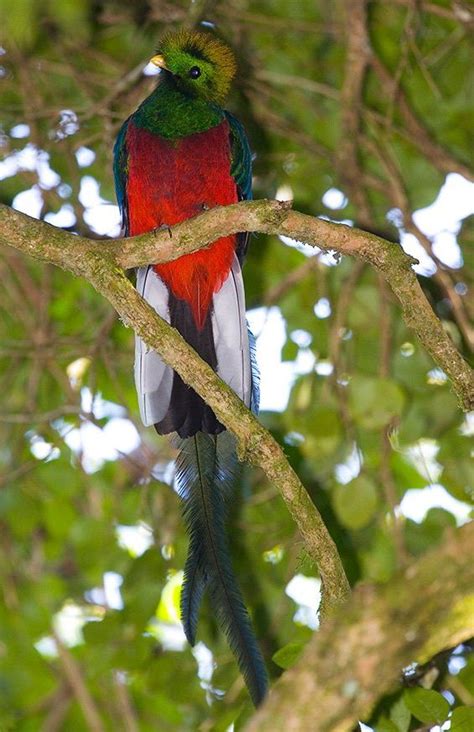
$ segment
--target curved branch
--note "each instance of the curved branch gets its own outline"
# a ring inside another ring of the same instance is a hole
[[[0,212],[0,243],[10,243],[44,261],[52,262],[83,276],[114,306],[125,325],[129,325],[152,348],[210,405],[221,422],[237,437],[241,457],[262,468],[271,482],[278,486],[282,496],[302,535],[308,552],[318,567],[324,591],[322,612],[323,616],[349,596],[349,585],[335,545],[320,515],[297,476],[288,463],[280,446],[235,394],[193,350],[176,330],[163,320],[141,296],[115,263],[117,244],[100,244],[68,234],[17,212],[7,212],[4,207]],[[10,216],[18,225],[8,232],[4,220]]]
[[[474,374],[456,348],[429,304],[411,267],[412,259],[398,246],[367,232],[293,211],[283,201],[245,201],[226,207],[217,207],[172,228],[153,232],[127,239],[119,239],[109,242],[96,242],[73,235],[0,205],[0,243],[14,247],[40,260],[50,262],[89,279],[94,262],[111,265],[115,270],[168,261],[206,246],[221,236],[237,232],[250,231],[287,236],[329,251],[335,250],[367,262],[380,272],[400,302],[405,322],[416,334],[427,351],[448,376],[463,408],[467,411],[474,408]],[[101,292],[99,279],[97,289]]]
[[[450,534],[444,544],[412,564],[388,585],[375,586],[361,585],[353,593],[350,604],[340,609],[310,641],[298,663],[275,684],[267,701],[245,728],[246,732],[302,732],[317,728],[318,732],[348,732],[361,720],[367,719],[378,699],[397,685],[402,669],[414,661],[424,662],[441,651],[465,641],[474,634],[473,592],[474,580],[474,523]]]

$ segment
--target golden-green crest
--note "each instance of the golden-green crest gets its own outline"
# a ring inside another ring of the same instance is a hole
[[[234,54],[225,43],[209,34],[195,31],[182,30],[165,36],[162,41],[156,55],[151,59],[153,63],[172,75],[179,89],[190,96],[218,103],[222,102],[228,93],[231,82],[236,72],[236,64]]]

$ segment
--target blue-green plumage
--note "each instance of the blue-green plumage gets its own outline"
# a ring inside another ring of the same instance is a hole
[[[221,627],[227,636],[229,644],[236,657],[254,703],[259,705],[266,694],[267,682],[265,666],[253,632],[252,625],[231,564],[226,533],[227,506],[233,494],[238,466],[234,439],[227,431],[217,435],[209,435],[199,432],[194,437],[181,441],[176,465],[178,490],[183,502],[183,513],[190,539],[184,574],[181,604],[184,630],[190,643],[194,644],[200,603],[205,590],[209,593],[212,606]]]

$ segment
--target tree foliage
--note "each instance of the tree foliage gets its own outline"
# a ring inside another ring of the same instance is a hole
[[[469,3],[378,1],[280,3],[273,0],[210,2],[47,0],[0,0],[3,25],[1,202],[21,208],[28,189],[38,217],[92,238],[117,236],[111,166],[113,140],[121,123],[156,83],[141,72],[163,32],[171,27],[211,20],[237,51],[240,70],[230,108],[244,121],[256,153],[254,195],[260,199],[292,194],[295,208],[309,214],[353,222],[390,240],[414,236],[431,259],[420,279],[426,295],[461,353],[468,358],[472,345],[472,217],[453,221],[445,207],[446,242],[461,249],[456,268],[443,264],[443,234],[427,228],[415,211],[432,205],[449,174],[471,180],[474,69],[472,63],[474,15]],[[188,647],[176,651],[178,592],[186,545],[177,499],[168,482],[173,451],[168,442],[139,425],[132,376],[133,338],[108,305],[86,282],[6,248],[1,250],[0,423],[0,727],[7,729],[224,730],[251,714],[242,684],[224,641],[217,633],[210,606],[203,611],[199,636],[213,652],[216,665],[212,678]],[[262,414],[261,420],[280,442],[332,534],[351,582],[389,583],[406,565],[440,543],[445,529],[456,527],[455,505],[472,503],[471,424],[460,409],[450,383],[408,329],[387,286],[366,263],[321,253],[311,258],[303,247],[286,245],[275,236],[253,237],[245,272],[248,307],[278,307],[284,320],[282,359],[295,378],[286,409]],[[283,590],[294,576],[317,574],[278,492],[258,471],[245,471],[239,503],[230,521],[235,563],[273,676],[294,663],[312,631],[294,618],[297,606]],[[444,721],[453,708],[452,730],[468,730],[474,691],[474,663],[467,644],[409,671],[402,684],[380,701],[370,722],[379,732],[408,730]],[[443,485],[445,502],[407,518],[407,493],[436,483]],[[134,451],[110,449],[117,429],[138,435]],[[125,528],[135,527],[135,542],[127,547]],[[137,547],[137,536],[145,537],[144,552]],[[120,596],[110,588],[121,580]]]

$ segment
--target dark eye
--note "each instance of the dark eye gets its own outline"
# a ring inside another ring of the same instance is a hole
[[[199,67],[197,66],[193,66],[189,71],[188,73],[189,77],[193,79],[197,79],[201,74],[201,71]]]

